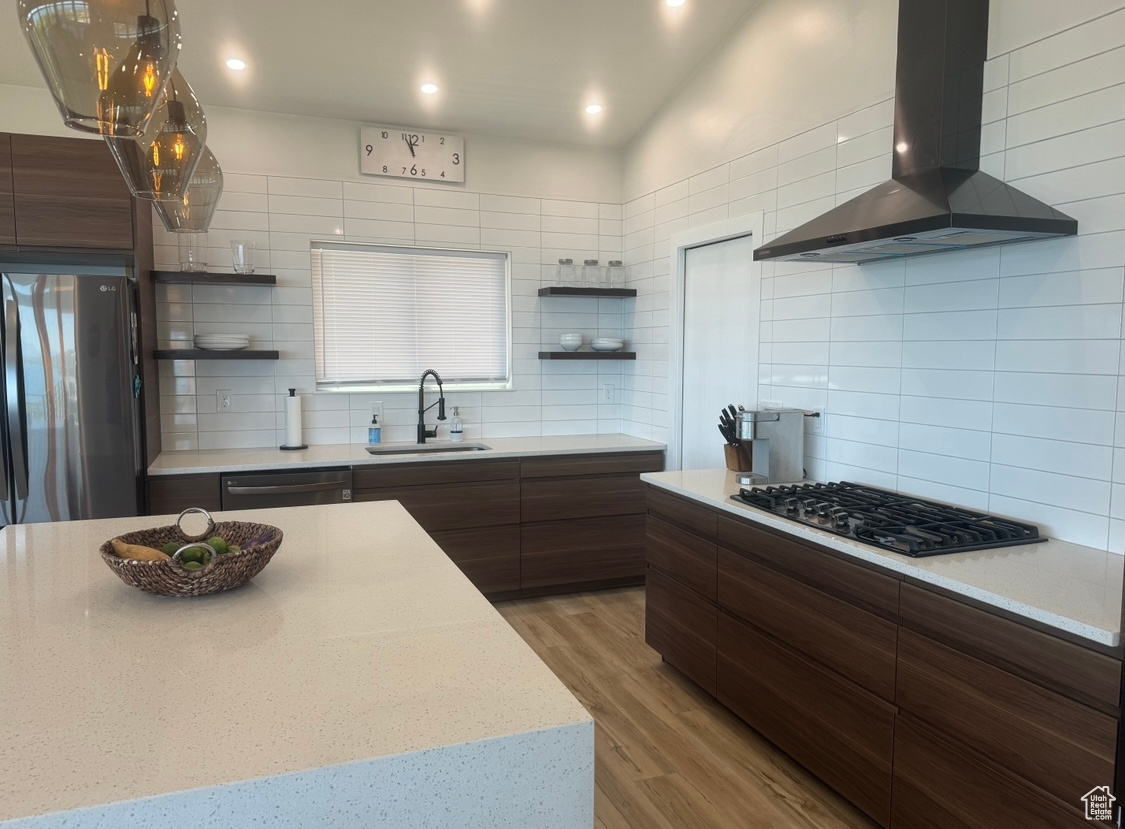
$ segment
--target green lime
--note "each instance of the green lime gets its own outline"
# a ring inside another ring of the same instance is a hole
[[[225,540],[220,537],[216,536],[209,539],[206,544],[214,549],[216,553],[221,555],[228,552],[228,546]]]
[[[205,566],[202,562],[198,561],[185,561],[183,565],[185,569],[193,571],[201,570]]]
[[[171,542],[163,546],[162,551],[169,556],[173,556],[178,550],[181,545]]]
[[[241,552],[241,548],[237,545],[232,545],[228,547],[228,553],[233,554]]]
[[[212,552],[206,550],[195,548],[184,551],[181,555],[181,559],[185,562],[197,562],[201,564],[205,564],[209,562],[213,554]]]

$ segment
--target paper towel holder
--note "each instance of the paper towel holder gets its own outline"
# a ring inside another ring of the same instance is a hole
[[[308,449],[308,444],[302,444],[300,445],[282,445],[278,448],[283,451],[299,451]],[[289,398],[296,398],[296,388],[289,388]]]

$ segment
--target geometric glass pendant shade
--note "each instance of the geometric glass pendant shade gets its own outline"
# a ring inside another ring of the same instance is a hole
[[[177,68],[169,80],[144,135],[137,139],[107,137],[106,142],[132,194],[139,198],[161,201],[182,199],[204,151],[207,131],[205,115],[193,91]]]
[[[208,230],[220,196],[223,189],[223,175],[216,158],[208,148],[204,147],[201,160],[191,178],[187,189],[182,199],[170,201],[155,201],[155,208],[165,227],[169,232],[188,233],[200,233]]]
[[[136,137],[143,134],[166,83],[175,68],[181,46],[180,24],[173,0],[18,0],[21,27],[67,127],[113,137]]]

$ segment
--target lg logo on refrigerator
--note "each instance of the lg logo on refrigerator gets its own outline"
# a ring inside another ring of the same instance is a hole
[[[100,291],[104,293],[107,292],[117,292],[117,287],[113,285],[100,285]]]

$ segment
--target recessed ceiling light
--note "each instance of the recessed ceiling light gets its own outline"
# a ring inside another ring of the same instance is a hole
[[[899,142],[896,146],[896,151],[900,154],[905,154],[909,149],[909,145],[905,142]]]
[[[666,4],[670,7],[679,7],[684,5],[685,0],[666,0]]]
[[[237,71],[241,71],[246,69],[247,65],[244,60],[237,58],[231,58],[226,61],[226,66],[230,69]]]
[[[602,105],[595,103],[593,103],[588,105],[585,109],[586,113],[593,115],[601,113],[603,109]]]
[[[439,91],[439,87],[433,83],[424,83],[420,88],[422,93],[430,95],[435,94]]]

